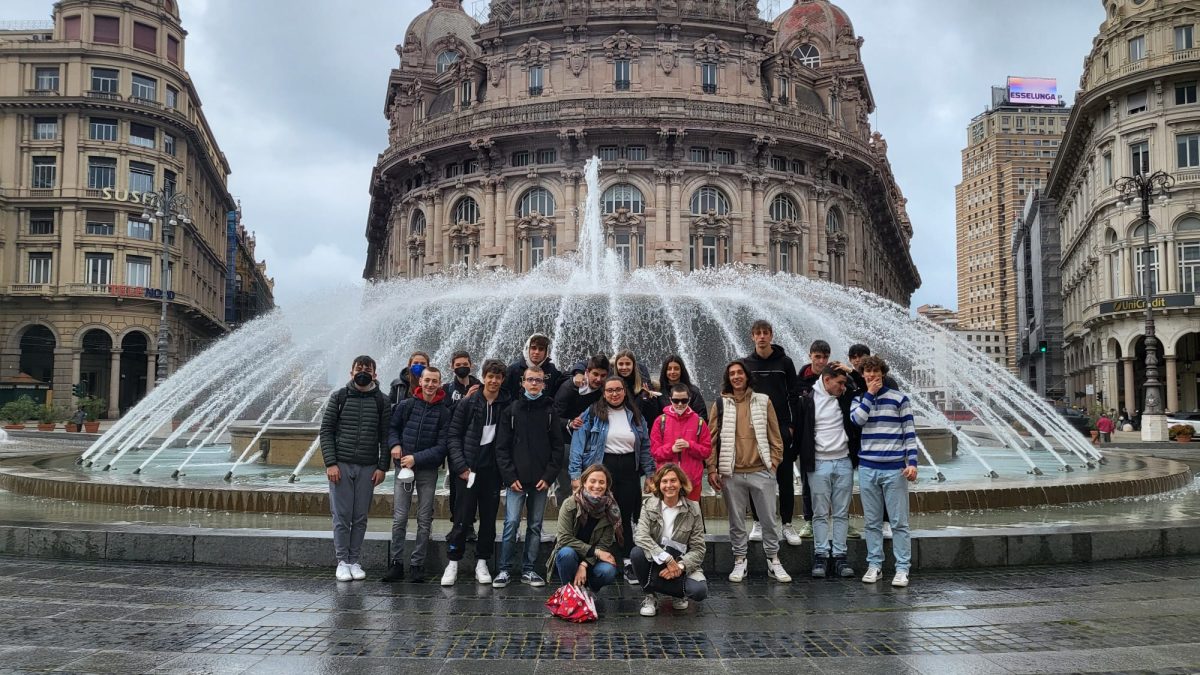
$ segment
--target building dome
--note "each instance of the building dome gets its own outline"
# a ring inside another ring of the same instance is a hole
[[[847,14],[840,8],[826,0],[795,0],[794,5],[774,20],[773,25],[776,32],[776,44],[778,49],[786,49],[799,33],[806,33],[823,41],[827,47],[836,44],[839,36],[843,34],[854,35],[853,26]]]
[[[448,49],[465,51],[464,55],[477,53],[472,38],[480,25],[463,9],[461,0],[432,0],[432,6],[414,19],[406,32],[403,47],[404,62],[414,65],[433,65],[438,54]]]

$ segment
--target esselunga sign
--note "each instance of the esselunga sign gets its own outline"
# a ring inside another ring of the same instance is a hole
[[[105,201],[113,201],[130,203],[153,207],[157,204],[158,196],[155,192],[145,192],[122,190],[118,190],[106,187],[101,189],[101,199]]]
[[[1141,311],[1146,310],[1146,298],[1129,298],[1101,303],[1099,307],[1099,314],[1111,314],[1120,312]],[[1150,301],[1152,309],[1160,309],[1176,307],[1188,307],[1195,306],[1195,294],[1173,294],[1167,295],[1152,296]]]

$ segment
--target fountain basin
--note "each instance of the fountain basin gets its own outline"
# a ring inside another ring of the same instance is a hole
[[[261,456],[257,461],[266,464],[291,468],[296,468],[319,433],[319,424],[295,421],[273,422],[264,432],[261,424],[239,422],[230,426],[229,433],[231,447],[229,455],[230,461],[236,461],[249,446],[251,450],[245,455],[250,459],[261,452]],[[319,451],[314,453],[303,466],[307,468],[322,469],[325,464]]]

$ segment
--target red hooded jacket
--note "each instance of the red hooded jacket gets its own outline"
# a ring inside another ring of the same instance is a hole
[[[669,406],[652,424],[650,432],[651,454],[658,467],[666,463],[679,463],[692,484],[692,489],[688,496],[692,501],[700,501],[705,461],[712,451],[711,434],[708,424],[689,406],[682,415],[677,413]],[[679,454],[672,450],[676,439],[682,439],[688,441],[688,447]]]

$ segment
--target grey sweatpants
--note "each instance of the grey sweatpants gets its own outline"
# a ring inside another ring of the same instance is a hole
[[[764,553],[769,561],[778,554],[780,534],[776,525],[777,503],[776,497],[778,486],[774,474],[764,469],[753,473],[736,473],[723,477],[723,492],[730,525],[729,534],[732,551],[735,558],[746,557],[750,532],[745,527],[745,513],[752,502],[756,509],[762,529],[762,541]]]
[[[410,561],[410,566],[423,566],[431,533],[434,508],[434,499],[439,469],[416,469],[414,482],[407,487],[396,480],[394,484],[394,508],[392,532],[391,557],[392,564],[402,564],[406,544],[409,515],[412,503],[414,486],[417,498],[417,534]]]
[[[339,462],[340,479],[338,483],[329,482],[330,504],[333,522],[333,535],[336,560],[350,564],[358,563],[367,527],[368,515],[373,491],[372,476],[377,466],[350,464]]]

